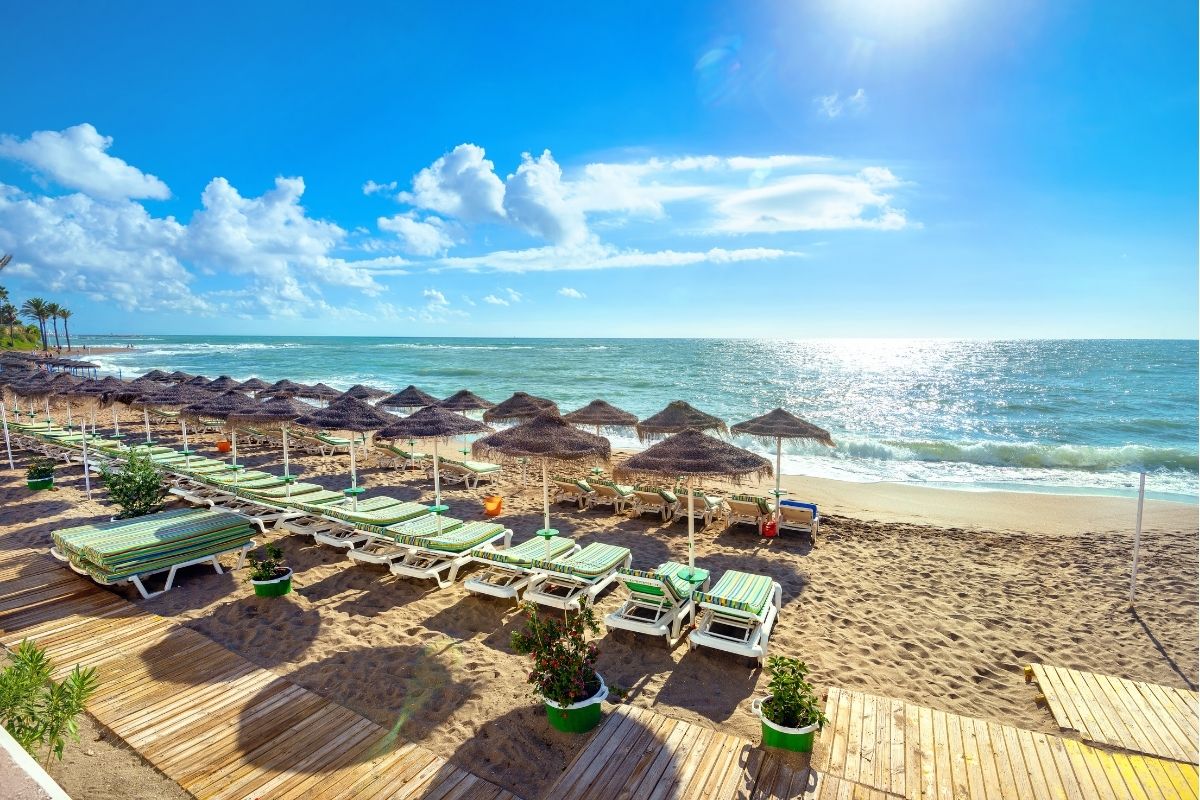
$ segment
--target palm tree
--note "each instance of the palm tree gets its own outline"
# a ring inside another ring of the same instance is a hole
[[[12,258],[12,254],[4,254],[0,256],[0,270],[2,270],[11,262]]]
[[[61,350],[61,344],[58,333],[57,324],[59,318],[60,306],[54,302],[50,302],[46,309],[53,326],[53,331],[56,342],[56,350]]]
[[[40,330],[43,351],[48,350],[45,321],[50,317],[49,303],[43,299],[35,297],[26,300],[21,307],[21,314],[27,319],[37,322]]]
[[[14,327],[19,321],[18,309],[10,303],[5,302],[0,307],[0,325],[7,325],[9,333],[10,346],[15,346]]]
[[[9,300],[8,290],[4,287],[0,285],[0,305],[6,304]]]
[[[63,321],[64,327],[64,333],[66,337],[68,346],[68,351],[72,350],[71,343],[69,334],[68,321],[72,314],[72,313],[69,309],[60,306],[59,308],[58,317]]]

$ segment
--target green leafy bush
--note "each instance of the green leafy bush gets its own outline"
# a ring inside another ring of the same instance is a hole
[[[30,463],[27,469],[26,474],[27,480],[42,480],[53,477],[57,464],[54,460],[47,458],[35,458]]]
[[[783,727],[800,728],[815,724],[822,728],[827,721],[812,685],[805,680],[809,670],[806,664],[796,659],[780,656],[769,656],[768,667],[771,677],[768,687],[770,697],[763,702],[762,711],[768,720]]]
[[[283,554],[281,549],[273,544],[268,544],[263,548],[266,557],[260,560],[253,556],[249,558],[251,568],[249,580],[262,581],[272,580],[282,576],[286,569],[282,559]]]
[[[522,605],[529,616],[524,631],[514,631],[511,638],[511,646],[519,654],[533,656],[534,665],[527,679],[542,697],[562,705],[568,705],[591,697],[599,690],[600,684],[595,669],[598,652],[595,644],[586,641],[586,633],[599,633],[593,609],[582,600],[580,611],[563,621],[539,616],[537,607],[530,603]]]
[[[98,684],[95,668],[81,669],[78,665],[63,681],[56,683],[50,679],[54,667],[44,650],[29,640],[23,640],[8,656],[10,664],[0,672],[0,723],[24,749],[36,757],[42,752],[43,761],[53,755],[61,759],[68,738],[78,740],[78,727],[76,719]]]
[[[147,454],[132,453],[118,473],[106,465],[101,472],[101,481],[108,491],[110,500],[123,510],[117,517],[123,519],[141,516],[159,511],[167,494],[167,488],[162,471]]]

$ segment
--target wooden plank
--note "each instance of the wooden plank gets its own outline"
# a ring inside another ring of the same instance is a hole
[[[669,772],[664,774],[671,780],[664,779],[649,796],[647,800],[664,800],[680,796],[686,787],[692,784],[695,774],[703,760],[704,756],[715,737],[715,732],[707,728],[699,729],[695,740],[686,755],[681,755],[681,763],[672,776]]]
[[[1095,796],[1094,791],[1084,791],[1084,786],[1091,784],[1090,776],[1086,771],[1081,776],[1076,774],[1073,764],[1066,751],[1062,738],[1039,733],[1034,735],[1041,748],[1041,754],[1049,756],[1048,760],[1052,763],[1057,770],[1060,789],[1055,791],[1062,793],[1057,796],[1064,796],[1070,800],[1092,800]]]
[[[931,709],[934,755],[937,779],[935,796],[940,800],[953,800],[955,794],[956,776],[953,763],[953,757],[950,750],[948,724],[945,713]]]
[[[939,794],[938,785],[938,762],[932,710],[925,707],[918,707],[918,713],[920,736],[920,754],[921,772],[920,791],[919,795],[909,794],[924,800],[936,800]]]
[[[922,787],[922,753],[920,743],[920,723],[918,709],[912,704],[904,703],[903,752],[902,756],[905,769],[903,784],[905,790],[899,794],[919,800],[921,795]]]

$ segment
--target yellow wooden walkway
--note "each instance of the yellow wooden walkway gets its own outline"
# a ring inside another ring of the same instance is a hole
[[[743,739],[631,706],[619,706],[610,712],[587,744],[545,795],[544,800],[731,800],[783,800],[796,797],[808,800],[899,800],[898,796],[829,776],[819,776],[810,769],[792,766]]]
[[[913,800],[1007,798],[1014,800],[1120,798],[1197,798],[1197,767],[1147,756],[1112,753],[1068,739],[940,711],[874,695],[833,688],[829,692],[826,711],[831,723],[822,732],[824,760],[816,765],[823,772]]]
[[[517,800],[512,794],[453,765],[420,746],[403,741],[371,721],[238,656],[199,633],[147,612],[79,577],[48,557],[29,550],[0,552],[0,643],[9,648],[27,637],[48,649],[60,677],[77,664],[98,668],[99,689],[88,705],[89,712],[169,777],[198,798],[266,798],[286,800],[317,798],[422,798],[426,800]]]
[[[1106,744],[1128,750],[1194,764],[1200,763],[1198,744],[1200,737],[1200,696],[1195,692],[1101,674],[1039,664],[1031,664],[1026,678],[1036,681],[1055,719],[1062,728],[1077,731],[1084,740]]]

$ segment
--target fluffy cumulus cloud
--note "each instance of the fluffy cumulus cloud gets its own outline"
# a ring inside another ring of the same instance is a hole
[[[167,185],[154,175],[148,174],[107,152],[113,143],[112,137],[102,136],[91,124],[85,123],[59,131],[38,131],[23,140],[8,135],[0,136],[0,157],[23,163],[41,176],[67,188],[79,190],[93,197],[115,200],[131,198],[164,199],[171,195]]]
[[[905,213],[890,207],[891,196],[886,190],[899,184],[887,169],[869,168],[852,175],[802,174],[729,194],[717,204],[719,217],[715,224],[717,230],[737,234],[856,229],[898,230],[907,225]]]
[[[523,154],[521,163],[516,172],[508,177],[505,186],[504,205],[509,217],[514,223],[541,239],[560,246],[573,246],[581,244],[589,237],[582,206],[567,196],[569,190],[562,180],[562,170],[547,149],[536,159],[527,153]]]
[[[586,298],[586,294],[576,289],[569,287],[563,287],[558,290],[557,294],[566,298],[579,300]]]
[[[381,230],[396,234],[402,242],[403,249],[410,254],[421,256],[434,256],[444,253],[456,243],[450,227],[442,218],[430,215],[420,220],[415,212],[408,212],[378,219],[378,225]]]
[[[867,94],[863,88],[859,88],[853,94],[843,97],[838,91],[828,95],[821,95],[814,98],[814,104],[819,114],[829,119],[835,119],[846,114],[856,114],[865,111],[868,103]]]
[[[495,172],[494,164],[486,158],[484,148],[464,142],[419,172],[413,179],[411,192],[401,192],[399,199],[410,204],[470,223],[488,222],[505,218],[504,186]]]

